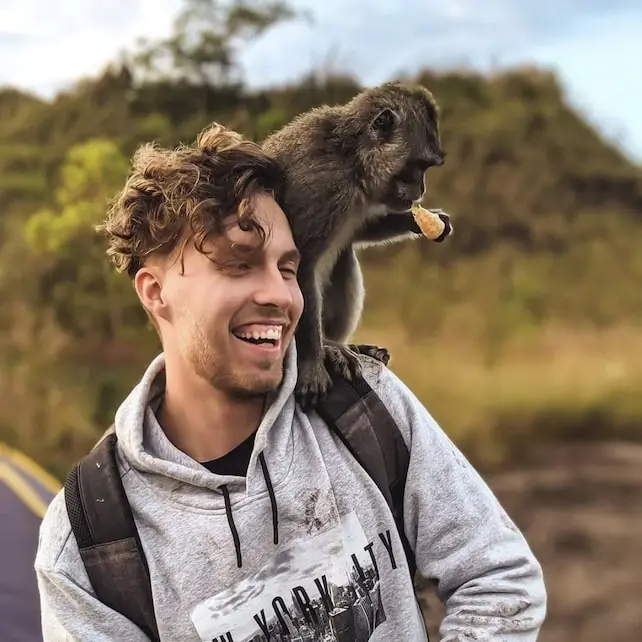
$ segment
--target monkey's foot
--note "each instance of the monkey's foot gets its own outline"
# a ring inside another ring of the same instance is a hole
[[[349,345],[328,340],[324,340],[325,361],[328,366],[339,373],[345,378],[349,380],[360,377],[362,373],[362,367],[357,353],[351,349]]]
[[[322,359],[320,362],[312,361],[306,361],[298,365],[298,377],[295,391],[295,395],[299,403],[305,411],[317,405],[320,399],[330,388],[332,384],[331,378],[325,365]]]
[[[349,344],[350,349],[355,352],[371,357],[387,366],[390,359],[390,353],[386,348],[367,344]]]
[[[332,380],[329,373],[330,368],[349,380],[360,377],[362,373],[362,368],[358,354],[345,344],[325,340],[323,347],[323,358],[321,362],[312,361],[306,361],[299,363],[297,384],[295,390],[295,395],[302,408],[306,410],[318,405],[319,401],[332,388]]]

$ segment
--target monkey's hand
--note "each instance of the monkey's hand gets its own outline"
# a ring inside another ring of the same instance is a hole
[[[332,386],[332,381],[323,359],[318,362],[315,360],[306,360],[299,364],[298,369],[298,377],[295,391],[295,395],[299,403],[304,410],[308,410],[317,405],[320,399]]]
[[[386,348],[367,344],[348,344],[351,350],[370,357],[382,363],[387,366],[390,359],[390,353]]]
[[[411,212],[417,225],[425,237],[439,243],[443,242],[453,231],[453,227],[450,216],[440,209],[427,210],[417,203],[413,205]]]

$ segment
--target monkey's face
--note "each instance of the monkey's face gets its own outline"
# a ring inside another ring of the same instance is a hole
[[[429,92],[423,88],[410,89],[392,83],[384,86],[384,90],[370,105],[370,118],[366,135],[367,140],[364,167],[369,172],[372,182],[376,187],[374,196],[393,213],[407,212],[414,202],[421,200],[426,190],[425,173],[430,168],[444,164],[445,154],[441,146],[436,107]]]

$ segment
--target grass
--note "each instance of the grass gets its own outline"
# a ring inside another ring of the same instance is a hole
[[[456,315],[450,309],[447,322],[423,333],[406,329],[391,316],[379,316],[377,325],[369,315],[354,340],[387,346],[392,355],[391,368],[405,381],[453,440],[480,470],[489,471],[507,465],[516,465],[558,443],[573,440],[639,440],[642,436],[642,328],[620,323],[604,329],[548,323],[537,327],[502,328],[499,334],[488,333],[485,325],[492,321],[492,315]],[[60,479],[77,459],[87,451],[106,427],[104,417],[111,417],[122,398],[139,377],[144,366],[92,365],[64,364],[39,351],[30,363],[22,362],[11,378],[0,376],[0,390],[9,402],[0,410],[0,439],[27,454]],[[51,345],[44,336],[38,345]]]
[[[587,440],[620,438],[637,439],[642,436],[642,397],[639,392],[642,385],[642,333],[639,327],[619,325],[603,330],[551,326],[543,327],[538,333],[516,334],[504,340],[499,356],[489,364],[484,346],[470,337],[440,334],[430,340],[414,341],[404,333],[385,328],[365,327],[359,331],[358,340],[387,346],[392,355],[390,368],[403,379],[462,450],[482,468],[492,468],[530,456],[541,445],[573,439]]]

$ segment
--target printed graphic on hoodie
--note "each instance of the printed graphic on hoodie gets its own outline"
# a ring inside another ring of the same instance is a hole
[[[198,605],[192,613],[192,620],[203,642],[367,642],[377,627],[387,619],[381,600],[379,572],[398,568],[389,531],[380,532],[373,541],[368,541],[355,513],[351,512],[341,518],[341,523],[281,550],[255,574]]]

